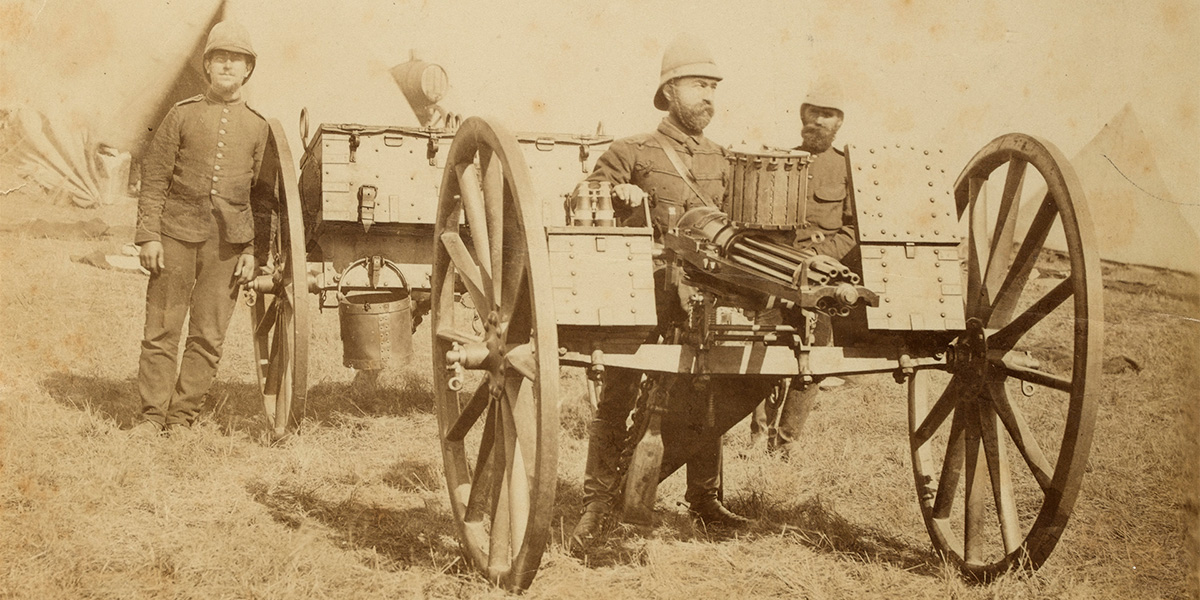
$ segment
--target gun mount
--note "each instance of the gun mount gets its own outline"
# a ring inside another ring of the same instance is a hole
[[[862,278],[836,259],[807,250],[789,248],[755,235],[755,230],[741,228],[730,221],[727,215],[711,207],[698,207],[685,212],[674,229],[662,235],[662,244],[687,264],[685,270],[690,280],[719,294],[737,297],[754,293],[779,299],[784,306],[811,309],[833,316],[846,316],[857,305],[878,306],[879,298],[875,292],[859,284]]]

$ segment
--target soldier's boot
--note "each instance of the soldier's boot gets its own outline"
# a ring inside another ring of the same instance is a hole
[[[607,530],[611,521],[610,513],[599,505],[588,506],[583,513],[573,530],[569,540],[569,549],[572,554],[579,555],[585,553],[599,541]]]
[[[707,527],[715,526],[736,529],[745,528],[752,524],[753,520],[737,514],[731,511],[719,500],[714,498],[691,505],[689,511],[695,520]]]
[[[705,526],[716,526],[730,528],[744,528],[753,522],[727,509],[722,503],[723,489],[722,472],[723,468],[722,445],[722,436],[718,434],[705,441],[705,446],[690,457],[687,463],[687,489],[685,497],[689,504],[689,512],[694,519]]]
[[[576,553],[586,551],[605,532],[615,501],[619,496],[621,480],[619,469],[623,445],[626,433],[623,423],[619,426],[603,418],[595,418],[590,425],[588,451],[583,486],[584,512],[572,533],[570,541],[571,550]]]

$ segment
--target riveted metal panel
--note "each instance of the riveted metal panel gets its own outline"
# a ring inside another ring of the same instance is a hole
[[[853,184],[860,242],[879,242],[958,243],[960,234],[953,192],[955,173],[943,149],[905,144],[891,144],[866,147],[851,146],[851,176]]]
[[[897,245],[861,244],[864,286],[876,292],[880,298],[879,307],[867,307],[868,328],[876,330],[896,330],[931,331],[960,330],[965,329],[962,262],[958,247],[953,245]]]
[[[656,322],[652,257],[652,235],[648,232],[631,235],[580,233],[548,233],[548,243],[557,325],[639,325],[654,326]]]

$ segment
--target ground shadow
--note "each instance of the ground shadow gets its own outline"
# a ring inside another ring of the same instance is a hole
[[[360,416],[404,416],[416,413],[432,413],[434,406],[433,390],[427,374],[413,371],[399,371],[386,380],[374,383],[365,377],[349,382],[321,382],[310,387],[303,412],[304,418],[326,423],[335,415],[346,414]]]
[[[942,574],[944,561],[932,548],[915,546],[844,518],[816,498],[797,504],[783,504],[765,501],[760,494],[753,493],[728,499],[728,507],[756,521],[746,529],[708,527],[694,521],[686,511],[657,511],[657,522],[652,526],[613,524],[601,541],[579,558],[592,567],[640,564],[646,558],[643,549],[645,539],[719,542],[736,538],[742,540],[782,535],[819,552],[863,558],[927,576],[936,576]],[[560,483],[555,517],[565,532],[562,536],[555,535],[554,540],[565,546],[570,532],[579,519],[579,486]]]
[[[449,510],[431,494],[423,493],[424,506],[397,509],[381,507],[373,503],[360,502],[351,494],[343,500],[335,501],[320,498],[310,490],[276,487],[269,488],[264,482],[254,482],[247,487],[253,499],[266,507],[275,520],[291,528],[299,528],[306,519],[314,519],[332,531],[334,543],[344,549],[372,550],[384,559],[365,566],[391,571],[397,571],[418,566],[431,568],[440,572],[464,575],[475,573],[463,559],[455,535],[455,524]]]
[[[401,416],[418,412],[431,413],[434,402],[429,383],[411,372],[404,372],[393,381],[371,384],[323,382],[313,386],[301,411],[303,418],[319,425],[337,421],[337,415],[372,416]],[[126,429],[137,423],[140,416],[140,402],[136,379],[131,378],[123,380],[59,371],[48,374],[41,382],[42,389],[58,403],[80,410],[89,410],[114,421],[120,429]],[[198,424],[213,423],[226,435],[239,430],[254,437],[269,430],[262,397],[255,384],[217,380],[208,392],[198,420]]]

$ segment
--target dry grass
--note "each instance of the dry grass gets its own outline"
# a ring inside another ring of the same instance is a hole
[[[317,318],[309,432],[280,447],[269,447],[252,380],[247,313],[235,315],[222,369],[201,423],[190,436],[137,441],[122,434],[136,414],[135,373],[145,279],[71,263],[67,257],[119,246],[120,239],[66,242],[0,235],[0,313],[5,349],[0,361],[0,598],[254,598],[503,597],[463,565],[457,549],[435,438],[428,375],[428,329],[418,330],[418,357],[409,370],[386,374],[377,391],[355,389],[341,363],[334,313]],[[576,521],[588,414],[579,372],[565,371],[559,490],[552,542],[528,598],[1183,598],[1196,596],[1197,341],[1196,308],[1195,281],[1166,279],[1160,274],[1153,284],[1107,290],[1108,355],[1125,354],[1145,370],[1107,376],[1088,476],[1071,522],[1051,560],[1033,575],[1008,575],[987,586],[968,584],[931,552],[912,489],[902,389],[886,376],[857,378],[852,385],[824,394],[808,425],[800,460],[788,465],[748,449],[748,427],[739,424],[728,436],[728,502],[759,521],[754,529],[730,538],[696,529],[678,506],[684,483],[674,476],[660,488],[660,524],[651,529],[622,528],[584,562],[565,554],[562,541]],[[87,212],[44,205],[19,193],[0,199],[5,223],[37,216],[53,220],[101,219],[130,226],[130,206]]]

